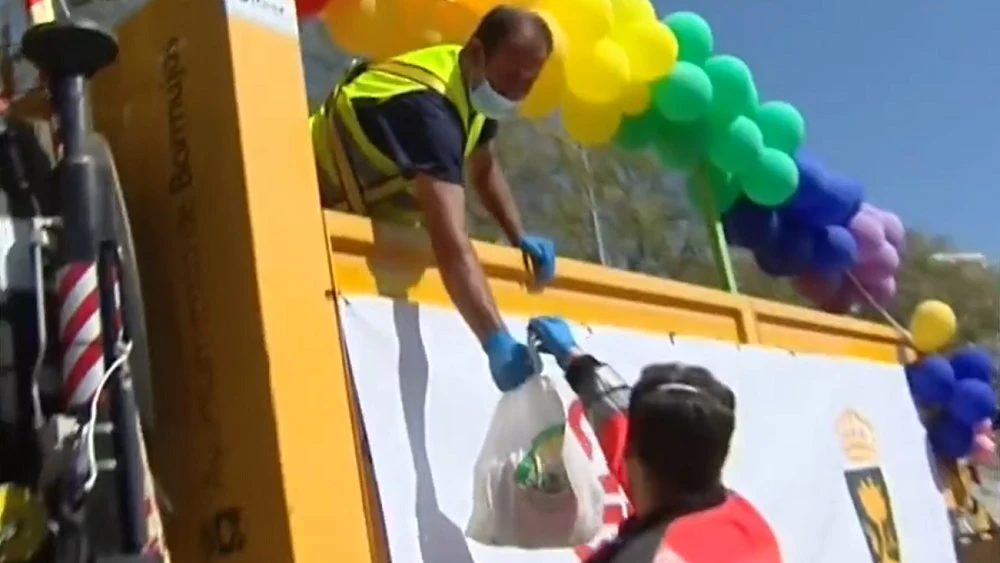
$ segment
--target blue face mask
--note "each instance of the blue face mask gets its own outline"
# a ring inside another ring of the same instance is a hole
[[[514,116],[518,105],[517,103],[500,94],[490,85],[488,80],[484,78],[479,85],[472,89],[469,96],[470,102],[476,111],[491,119],[498,120],[508,119]]]

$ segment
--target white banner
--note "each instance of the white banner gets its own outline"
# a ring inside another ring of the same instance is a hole
[[[732,387],[737,397],[737,431],[725,482],[755,505],[775,531],[786,563],[947,563],[956,561],[944,500],[938,490],[927,457],[924,432],[911,401],[901,366],[830,357],[795,355],[784,351],[720,342],[649,334],[604,327],[574,327],[580,344],[633,382],[642,367],[650,363],[676,361],[703,365]],[[393,563],[424,561],[434,563],[502,562],[578,562],[574,551],[525,551],[484,546],[466,539],[462,531],[472,510],[473,467],[500,393],[493,386],[481,347],[454,310],[353,295],[341,301],[342,324],[378,486]],[[507,318],[512,334],[524,335],[526,319]],[[547,364],[546,373],[557,373],[555,364]]]

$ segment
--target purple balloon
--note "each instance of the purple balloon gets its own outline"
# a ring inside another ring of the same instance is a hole
[[[806,272],[794,278],[793,283],[799,294],[816,304],[822,304],[831,300],[838,291],[843,283],[843,278],[840,276],[832,276],[826,275],[816,272]]]
[[[900,218],[895,214],[886,210],[881,210],[880,216],[886,240],[895,248],[900,252],[905,251],[905,229]]]
[[[893,277],[900,264],[900,259],[896,248],[886,241],[878,249],[875,255],[866,261],[860,262],[855,265],[852,271],[860,280],[866,283],[873,282],[889,277]]]
[[[871,281],[867,281],[861,282],[864,288],[878,305],[886,306],[895,296],[897,287],[896,281],[894,277],[891,276]]]
[[[832,225],[817,231],[814,235],[813,261],[816,269],[824,273],[833,274],[845,271],[856,263],[857,255],[857,244],[853,236],[846,228]]]
[[[858,262],[865,262],[870,261],[876,257],[881,246],[886,243],[886,234],[880,217],[862,207],[860,211],[852,218],[848,226],[857,243],[858,251]]]

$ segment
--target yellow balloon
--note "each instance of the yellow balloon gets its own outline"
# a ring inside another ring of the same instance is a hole
[[[656,15],[655,8],[649,0],[613,0],[612,5],[615,25],[640,21],[656,21]]]
[[[627,54],[621,46],[610,38],[605,37],[594,43],[583,45],[571,43],[567,53],[565,70],[567,91],[582,100],[594,104],[608,104],[619,98],[630,81],[630,64]]]
[[[451,43],[464,44],[474,31],[482,15],[476,11],[477,6],[473,6],[466,2],[451,0],[433,0],[430,10],[424,10],[430,17],[431,27],[440,33],[441,41]]]
[[[548,23],[553,36],[553,51],[528,95],[521,103],[519,108],[521,115],[530,119],[534,119],[550,115],[557,107],[561,99],[565,85],[564,59],[565,53],[565,36],[557,21],[551,13],[544,10],[535,10]]]
[[[655,20],[641,21],[615,27],[613,34],[615,41],[619,43],[628,56],[632,81],[651,82],[667,75],[676,63],[679,51],[677,39],[669,27]]]
[[[371,26],[376,23],[377,7],[375,0],[349,0],[344,2],[329,2],[322,13],[321,16],[334,43],[343,50],[353,54],[367,54],[375,42],[374,34],[370,33]]]
[[[566,34],[557,17],[553,12],[543,8],[538,8],[533,10],[547,23],[553,38],[553,55],[561,57],[565,56],[567,45],[567,39]]]
[[[945,303],[937,300],[927,300],[920,303],[916,308],[910,320],[909,329],[914,345],[920,352],[929,353],[938,351],[950,342],[956,333],[957,325],[957,318],[952,308]]]
[[[531,119],[535,119],[547,116],[555,110],[562,99],[565,81],[562,58],[553,56],[547,61],[534,85],[529,93],[519,105],[519,111],[522,116]]]
[[[345,2],[329,2],[323,13],[323,19],[335,43],[346,51],[355,54],[364,55],[376,60],[383,60],[419,47],[425,44],[421,37],[422,27],[408,22],[401,12],[399,5],[389,0],[349,0]],[[376,28],[379,33],[372,33]]]
[[[499,0],[461,0],[462,3],[480,18],[491,9],[495,6],[500,3]]]
[[[621,121],[621,113],[615,104],[592,104],[568,93],[564,98],[561,110],[562,122],[567,134],[578,143],[584,146],[594,146],[606,144],[614,135]]]
[[[632,82],[627,85],[617,103],[621,113],[630,116],[636,116],[642,114],[649,106],[651,102],[651,90],[648,84],[640,82]]]
[[[614,20],[612,5],[610,0],[542,0],[538,5],[539,10],[544,10],[555,16],[567,37],[572,43],[596,41],[610,33]]]

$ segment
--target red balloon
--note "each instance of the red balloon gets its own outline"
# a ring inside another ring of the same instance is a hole
[[[295,0],[297,15],[299,19],[315,16],[319,14],[327,4],[329,0]]]

